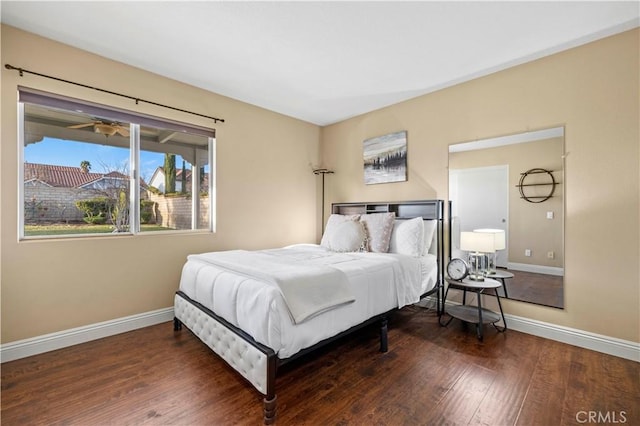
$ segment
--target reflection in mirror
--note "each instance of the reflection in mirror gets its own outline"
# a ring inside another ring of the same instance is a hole
[[[451,256],[466,259],[467,253],[460,249],[460,232],[484,228],[501,229],[505,231],[505,248],[495,252],[497,276],[505,284],[499,295],[514,299],[563,309],[563,286],[564,266],[563,233],[564,127],[549,129],[457,144],[449,145],[449,198],[451,202]]]

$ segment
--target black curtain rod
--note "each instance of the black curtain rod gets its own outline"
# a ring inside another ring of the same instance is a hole
[[[5,64],[5,68],[9,70],[17,70],[22,78],[24,73],[27,73],[35,75],[78,86],[122,97],[133,100],[137,103],[142,102],[153,105],[198,116],[214,120],[214,123],[220,122],[225,123],[224,119],[214,117],[190,111],[154,102],[107,90],[88,85],[67,80],[60,78],[39,73],[10,65],[11,64]]]

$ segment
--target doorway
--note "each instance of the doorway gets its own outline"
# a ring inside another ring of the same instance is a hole
[[[496,266],[507,268],[508,262],[509,238],[508,230],[509,198],[509,165],[498,165],[496,166],[462,169],[451,169],[449,174],[450,178],[449,187],[449,198],[452,202],[452,257],[459,257],[461,253],[459,249],[459,233],[465,231],[472,231],[479,228],[488,228],[501,229],[505,231],[506,248],[497,252]]]

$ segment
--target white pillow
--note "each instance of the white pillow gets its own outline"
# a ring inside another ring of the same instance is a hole
[[[337,226],[342,223],[346,221],[357,221],[360,219],[360,215],[349,215],[331,214],[327,221],[324,233],[321,240],[321,246],[329,248],[329,241],[331,237],[335,231]]]
[[[409,220],[395,220],[389,247],[389,252],[407,255],[415,257],[419,257],[423,254],[424,240],[424,229],[423,220],[420,216]]]
[[[365,232],[362,223],[355,221],[344,221],[335,226],[335,231],[329,236],[328,243],[330,250],[336,252],[355,252],[360,250],[365,240]]]
[[[395,216],[394,212],[388,213],[376,213],[361,215],[359,220],[364,223],[367,236],[367,245],[366,250],[370,252],[375,252],[384,253],[388,252],[391,235],[393,228]]]
[[[424,230],[423,236],[424,238],[423,249],[422,254],[423,256],[430,253],[430,250],[437,224],[438,220],[423,220]]]

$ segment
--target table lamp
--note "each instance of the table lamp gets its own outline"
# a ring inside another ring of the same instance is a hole
[[[487,270],[487,275],[496,274],[497,251],[506,249],[506,243],[505,230],[499,229],[481,228],[483,229],[474,229],[473,232],[481,233],[485,233],[493,235],[494,240],[493,245],[494,250],[488,254],[489,264]]]
[[[495,251],[493,247],[494,243],[494,237],[492,233],[476,232],[461,232],[460,237],[460,249],[469,252],[469,260],[470,268],[469,279],[476,281],[484,281],[484,274],[486,267],[485,257],[484,253],[490,253]]]

